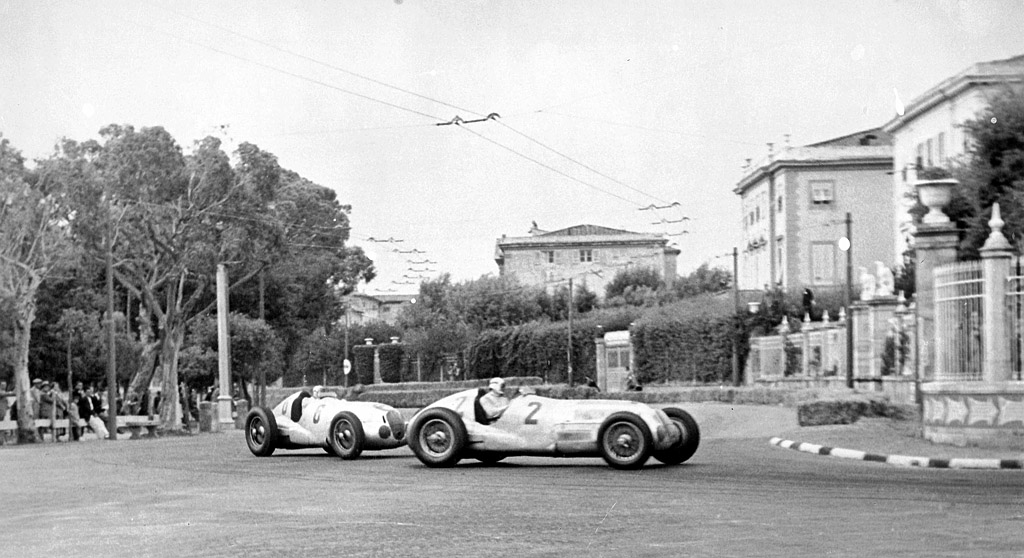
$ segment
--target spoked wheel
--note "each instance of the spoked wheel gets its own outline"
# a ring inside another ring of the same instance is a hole
[[[674,465],[682,463],[691,458],[699,446],[700,438],[700,433],[698,425],[691,415],[682,409],[674,408],[665,408],[664,411],[679,430],[681,435],[680,441],[672,447],[661,451],[654,451],[655,459],[669,465]]]
[[[653,444],[650,430],[640,417],[632,413],[626,412],[612,414],[604,423],[599,432],[600,454],[611,467],[618,469],[638,469],[646,462],[650,455]]]
[[[449,467],[454,465],[462,458],[461,453],[467,442],[468,435],[464,424],[458,414],[448,409],[442,408],[433,408],[425,411],[416,421],[410,433],[409,445],[421,462],[430,467]]]
[[[355,415],[348,411],[344,411],[337,414],[331,424],[328,443],[333,453],[339,457],[349,460],[355,459],[362,453],[365,437],[361,422]]]
[[[276,448],[277,436],[277,423],[271,410],[265,407],[256,407],[251,410],[246,419],[245,434],[247,445],[254,455],[264,457],[272,455]]]

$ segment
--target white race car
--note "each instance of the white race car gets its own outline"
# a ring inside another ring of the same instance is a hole
[[[663,463],[672,465],[684,462],[696,452],[700,438],[699,428],[690,414],[678,408],[657,409],[640,402],[617,400],[562,400],[543,397],[530,393],[529,388],[520,388],[520,392],[496,421],[488,422],[478,401],[487,389],[471,389],[445,397],[422,409],[410,420],[409,446],[420,460],[429,467],[451,467],[465,456],[487,463],[497,462],[509,456],[602,457],[611,467],[619,469],[638,469],[652,456]]]
[[[369,402],[356,402],[338,399],[336,394],[315,386],[312,394],[303,390],[289,396],[271,410],[265,407],[256,407],[249,412],[245,424],[245,438],[250,451],[257,456],[270,456],[277,448],[296,449],[319,447],[343,459],[355,459],[365,450],[380,450],[396,448],[405,445],[406,424],[401,414],[389,405]]]

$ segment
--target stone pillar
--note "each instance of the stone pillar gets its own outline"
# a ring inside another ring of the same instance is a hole
[[[603,334],[594,337],[595,349],[595,355],[596,381],[602,392],[607,392],[607,366],[606,345]]]
[[[379,347],[375,348],[373,357],[374,377],[373,382],[376,384],[382,384],[381,371],[380,360]]]
[[[957,252],[958,234],[954,223],[941,223],[925,224],[921,223],[914,234],[915,250],[915,268],[918,317],[919,360],[918,365],[921,381],[932,381],[935,376],[935,302],[934,271],[936,267],[956,261]]]
[[[1011,246],[1001,231],[1005,223],[1001,220],[999,204],[993,204],[991,218],[989,222],[991,232],[981,251],[983,262],[984,297],[983,304],[984,359],[982,369],[984,382],[1001,382],[1011,380],[1012,375],[1010,351],[1010,335],[1006,305],[1006,279],[1009,275],[1012,255]]]

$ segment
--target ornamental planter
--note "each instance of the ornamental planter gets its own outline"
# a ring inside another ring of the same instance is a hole
[[[921,219],[924,224],[938,224],[949,223],[950,219],[942,210],[951,200],[954,187],[959,184],[958,180],[949,178],[942,179],[920,180],[914,183],[920,202],[928,208],[928,213]]]

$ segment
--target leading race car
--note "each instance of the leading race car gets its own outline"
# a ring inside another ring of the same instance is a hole
[[[312,394],[303,390],[289,396],[271,410],[265,407],[256,407],[248,414],[245,424],[245,438],[250,451],[257,456],[270,456],[277,449],[299,449],[319,447],[343,459],[356,459],[363,450],[380,450],[396,448],[406,444],[406,424],[400,413],[390,406],[378,403],[349,401],[337,398],[336,394],[316,385]]]
[[[528,388],[520,388],[519,394],[511,400],[509,406],[497,420],[489,423],[479,401],[487,389],[470,389],[443,398],[419,411],[410,421],[409,446],[420,460],[429,467],[450,467],[466,456],[487,463],[493,463],[510,456],[601,457],[614,469],[638,469],[652,456],[663,463],[672,465],[684,462],[695,453],[700,441],[699,427],[689,413],[677,408],[656,409],[639,402],[616,400],[560,400],[537,396]]]

